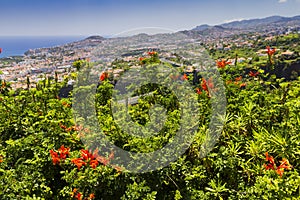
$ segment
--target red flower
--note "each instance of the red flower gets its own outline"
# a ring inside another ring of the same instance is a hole
[[[226,83],[228,85],[232,83],[232,80],[227,80]]]
[[[142,57],[141,57],[140,56],[139,61],[142,61],[146,58]]]
[[[93,194],[92,192],[89,196],[89,198],[90,200],[95,198],[94,192]]]
[[[275,48],[271,49],[270,46],[267,46],[266,49],[267,54],[270,56],[272,56],[276,51],[276,49]]]
[[[185,73],[181,78],[181,80],[188,80],[188,77]]]
[[[53,165],[59,164],[60,163],[60,159],[57,152],[55,152],[52,150],[50,150],[50,154],[52,158]]]
[[[87,165],[86,164],[82,159],[83,158],[75,158],[70,161],[77,166],[78,170],[80,170],[80,169],[83,165]]]
[[[287,159],[283,158],[282,161],[279,162],[281,163],[280,166],[278,168],[286,169],[290,170],[292,167],[289,163],[289,161]]]
[[[60,156],[58,156],[62,159],[65,159],[66,157],[66,155],[70,155],[69,152],[70,148],[65,148],[63,144],[58,150],[58,151],[60,154]]]
[[[64,101],[62,103],[63,106],[67,107],[71,107],[71,105]]]
[[[259,75],[259,71],[255,72],[255,73],[251,71],[249,73],[250,78],[251,77],[257,77],[255,76]]]
[[[242,76],[238,76],[240,77],[236,77],[235,80],[236,81],[241,81],[242,80]]]
[[[265,153],[266,159],[267,162],[268,160],[271,164],[275,165],[275,162],[273,157],[268,155],[268,152]]]
[[[79,191],[75,197],[77,200],[82,200],[82,195]]]
[[[64,129],[64,130],[68,128],[64,125],[60,123],[60,128]]]
[[[92,168],[95,169],[98,165],[99,164],[97,160],[91,160],[90,163],[89,163]]]
[[[271,170],[275,170],[276,165],[275,164],[274,158],[273,157],[268,155],[268,152],[265,153],[266,159],[266,161],[270,162],[266,165],[264,165],[266,170],[273,169]]]
[[[105,167],[108,163],[109,165],[109,162],[110,160],[104,157],[100,156],[99,157],[98,155],[97,160],[99,160],[99,162],[101,162]]]
[[[157,52],[153,51],[149,52],[148,51],[148,55],[152,56],[153,55],[157,54]]]
[[[284,169],[278,168],[277,167],[276,172],[281,178],[284,172]]]
[[[240,88],[245,87],[246,87],[246,83],[241,83],[240,86]]]
[[[214,84],[212,78],[209,78],[207,84],[208,88],[210,89],[214,89]]]
[[[197,94],[201,95],[202,93],[203,92],[199,89],[201,88],[196,88],[196,90]]]
[[[281,164],[277,167],[276,172],[279,176],[280,175],[281,178],[284,172],[284,169],[286,169],[290,170],[292,167],[289,163],[287,159],[283,158],[282,161],[280,161]]]
[[[78,200],[82,200],[82,194],[80,192],[79,193],[75,187],[71,193],[71,197],[73,197],[77,199]]]
[[[217,67],[220,68],[224,68],[229,64],[231,64],[231,62],[227,62],[227,61],[223,59],[224,60],[218,61],[216,61]]]
[[[106,80],[109,76],[107,72],[103,72],[100,76],[100,81],[102,81]]]
[[[75,187],[71,193],[71,197],[74,197],[77,192],[77,189]]]
[[[203,90],[208,92],[207,81],[203,78],[202,77],[202,82],[201,86]]]
[[[87,150],[82,149],[81,152],[81,157],[85,160],[89,160],[89,159],[93,160],[94,158],[94,156]]]

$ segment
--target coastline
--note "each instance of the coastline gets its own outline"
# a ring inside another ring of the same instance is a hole
[[[0,53],[0,58],[3,58],[13,56],[24,56],[25,52],[31,49],[44,48],[49,48],[62,45],[80,40],[84,39],[87,36],[0,36],[0,46],[3,50],[1,54]]]

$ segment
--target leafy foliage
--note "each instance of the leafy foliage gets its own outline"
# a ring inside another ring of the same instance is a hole
[[[207,133],[210,113],[210,99],[209,92],[205,88],[203,81],[197,86],[200,117],[200,123],[195,140],[186,152],[176,161],[161,170],[142,174],[129,173],[121,166],[110,165],[110,161],[114,159],[113,152],[108,155],[102,155],[100,150],[96,152],[88,152],[80,141],[81,134],[83,130],[74,123],[72,116],[72,97],[64,99],[59,99],[57,91],[67,83],[58,83],[54,80],[45,79],[34,88],[17,92],[4,85],[0,98],[0,199],[150,199],[269,199],[297,199],[300,194],[300,177],[299,173],[300,153],[300,78],[292,81],[285,81],[265,73],[263,69],[257,67],[250,69],[261,73],[249,75],[249,70],[245,68],[244,64],[238,64],[234,67],[226,66],[219,69],[226,88],[226,95],[228,103],[224,129],[216,147],[204,158],[199,158],[200,147],[203,141],[203,136]],[[106,78],[98,87],[96,97],[98,118],[103,130],[117,145],[126,150],[139,151],[149,151],[157,149],[170,140],[178,118],[175,100],[173,95],[165,96],[156,91],[163,89],[155,85],[151,86],[155,97],[168,108],[169,121],[163,131],[168,135],[161,134],[157,138],[145,139],[133,138],[124,133],[115,123],[111,114],[110,107],[111,90],[113,86]],[[146,97],[130,108],[130,112],[137,123],[144,124],[149,120],[147,112],[153,100],[152,97]],[[265,152],[269,153],[275,161],[274,167],[279,166],[281,160],[288,160],[290,167],[284,168],[284,172],[280,175],[274,170],[267,170]],[[153,54],[146,62],[157,62],[157,55]],[[78,62],[78,69],[82,66]]]

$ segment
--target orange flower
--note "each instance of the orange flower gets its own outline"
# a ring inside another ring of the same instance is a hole
[[[73,158],[75,159],[71,159],[71,162],[77,166],[78,170],[80,170],[80,169],[83,165],[87,165],[86,164],[82,159],[83,158]]]
[[[59,164],[60,163],[60,159],[57,152],[55,152],[52,150],[50,150],[50,154],[52,158],[53,165]]]
[[[85,160],[89,160],[89,159],[93,160],[94,158],[94,156],[87,150],[82,149],[81,152],[81,157]]]
[[[266,170],[272,169],[273,170],[274,170],[276,165],[275,164],[274,158],[273,157],[268,155],[268,152],[265,153],[266,159],[266,161],[270,162],[266,165],[264,165]]]
[[[64,125],[60,123],[60,128],[64,129],[64,130],[68,128]]]
[[[100,156],[99,157],[98,155],[97,160],[99,160],[99,162],[101,162],[105,167],[108,163],[109,165],[109,162],[110,160],[104,157]]]
[[[212,77],[208,79],[207,85],[209,89],[214,89],[214,84],[212,78]]]
[[[117,172],[121,172],[122,171],[122,167],[118,166],[113,165],[115,166],[113,166],[114,168]]]
[[[241,83],[240,86],[240,88],[245,87],[246,87],[246,83]]]
[[[287,159],[283,158],[282,161],[280,161],[281,164],[277,167],[276,172],[281,178],[283,174],[284,173],[284,169],[286,169],[290,170],[292,167],[289,163]]]
[[[89,163],[92,168],[95,169],[98,165],[99,164],[97,160],[91,160],[90,163]]]
[[[63,106],[67,107],[71,107],[71,105],[64,101],[62,103]]]
[[[223,59],[220,61],[216,61],[216,62],[218,68],[223,68],[221,69],[225,68],[228,64],[231,64],[231,62],[227,62],[227,61]]]
[[[266,49],[267,54],[270,56],[272,56],[276,51],[276,49],[275,48],[271,49],[270,46],[267,46]]]
[[[79,191],[75,197],[77,200],[82,200],[82,195]]]
[[[75,187],[71,193],[71,197],[74,197],[77,192],[77,189]]]
[[[202,82],[201,86],[203,90],[208,92],[207,81],[203,78],[202,77]]]
[[[284,172],[284,169],[278,168],[277,167],[276,172],[281,178]]]
[[[90,200],[95,198],[94,192],[93,194],[92,192],[89,196],[89,198]]]
[[[181,78],[181,80],[188,80],[188,77],[185,73]]]
[[[289,163],[289,161],[287,159],[283,158],[282,161],[279,162],[281,163],[280,166],[278,168],[286,169],[290,170],[292,167]]]
[[[238,76],[240,77],[236,77],[235,80],[236,81],[241,81],[242,80],[242,76]]]
[[[106,80],[109,76],[107,72],[103,72],[100,76],[100,81],[102,81]]]
[[[203,92],[199,89],[201,88],[196,88],[196,90],[197,94],[201,95],[202,93]]]
[[[140,56],[139,61],[142,61],[146,58],[142,57],[141,57]]]
[[[71,130],[78,131],[79,131],[83,129],[83,126],[81,125],[77,125],[70,127],[73,129]]]
[[[251,77],[257,77],[255,76],[259,75],[259,71],[255,72],[255,73],[251,71],[249,73],[250,78]]]
[[[232,80],[227,80],[226,83],[227,85],[232,83]]]
[[[148,55],[152,56],[158,53],[154,51],[150,51],[152,52],[148,52]]]
[[[69,152],[70,148],[65,148],[63,144],[58,150],[58,151],[60,154],[60,156],[58,156],[62,159],[65,159],[66,157],[66,155],[70,155]]]

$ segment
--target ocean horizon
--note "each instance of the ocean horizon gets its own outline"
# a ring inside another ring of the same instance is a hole
[[[2,53],[0,54],[0,58],[8,57],[13,56],[20,56],[24,55],[24,53],[30,49],[42,48],[46,47],[47,48],[62,45],[84,39],[88,36],[0,36],[0,48],[2,48]]]

